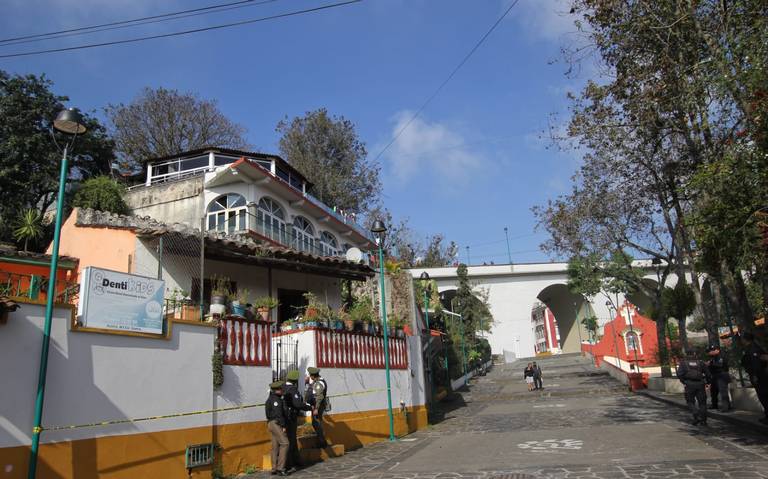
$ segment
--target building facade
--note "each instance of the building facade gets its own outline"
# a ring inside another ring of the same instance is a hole
[[[558,354],[561,352],[560,345],[560,337],[556,319],[551,310],[544,303],[536,303],[533,308],[531,315],[532,328],[535,341],[534,346],[534,350],[536,354]]]
[[[125,198],[134,215],[147,216],[165,223],[182,223],[192,227],[234,235],[247,235],[257,240],[320,256],[343,256],[352,247],[365,251],[375,247],[370,233],[358,224],[355,215],[345,213],[341,205],[327,205],[310,194],[312,183],[279,156],[220,148],[205,148],[148,161],[146,168],[146,178],[143,184],[129,188]]]

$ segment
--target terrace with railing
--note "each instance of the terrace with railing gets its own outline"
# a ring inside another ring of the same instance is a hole
[[[22,297],[42,301],[46,299],[48,286],[48,278],[40,275],[30,275],[0,271],[0,296],[17,297]],[[57,280],[55,302],[72,304],[77,302],[79,291],[79,284],[75,282],[59,280]]]
[[[340,209],[328,206],[317,198],[307,192],[308,184],[302,177],[285,166],[285,162],[272,156],[257,157],[253,156],[243,156],[210,152],[187,157],[181,157],[147,164],[147,176],[144,184],[131,186],[127,190],[131,190],[181,180],[214,171],[221,167],[230,165],[244,158],[248,160],[251,165],[257,168],[266,176],[287,186],[296,194],[343,224],[353,229],[359,234],[368,239],[372,239],[367,229],[358,224],[356,215],[347,213]]]

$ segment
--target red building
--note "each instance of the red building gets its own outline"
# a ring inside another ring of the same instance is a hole
[[[40,253],[18,251],[13,245],[5,244],[0,244],[0,296],[24,297],[42,302],[46,300],[48,277],[49,277],[51,256]],[[60,256],[58,266],[56,289],[57,293],[57,301],[69,302],[71,296],[77,295],[77,259],[64,256]]]
[[[596,344],[582,344],[582,350],[590,353],[595,357],[598,364],[605,360],[627,372],[644,371],[649,368],[659,367],[657,354],[658,346],[655,322],[639,313],[637,307],[626,301],[619,309],[614,319],[604,324],[602,330],[602,336]]]
[[[556,318],[550,309],[545,305],[541,303],[537,303],[533,308],[531,318],[533,331],[535,340],[534,349],[536,354],[541,354],[546,353],[553,354],[557,354],[561,352],[559,341],[560,339]]]

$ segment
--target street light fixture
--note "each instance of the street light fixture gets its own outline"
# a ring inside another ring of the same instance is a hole
[[[384,264],[383,245],[384,237],[387,230],[386,225],[380,220],[375,220],[370,230],[375,235],[378,245],[379,267],[381,298],[380,297],[381,309],[382,325],[384,341],[384,354],[386,377],[389,429],[389,441],[395,441],[394,426],[394,419],[392,407],[390,371],[389,350],[389,341],[386,308]]]
[[[424,291],[424,311],[427,334],[427,365],[429,377],[429,396],[430,404],[432,399],[433,379],[432,363],[431,360],[429,347],[432,341],[431,338],[431,330],[429,320],[429,297],[432,291],[432,287],[429,275],[425,270],[420,276]]]
[[[69,141],[64,146],[60,170],[53,243],[51,257],[44,323],[37,392],[35,402],[30,458],[28,470],[28,478],[32,479],[36,477],[37,462],[44,400],[53,310],[56,291],[56,280],[57,274],[65,188],[68,172],[68,152],[72,147],[78,135],[86,134],[87,128],[79,111],[73,108],[61,110],[53,122],[53,128],[69,137]]]

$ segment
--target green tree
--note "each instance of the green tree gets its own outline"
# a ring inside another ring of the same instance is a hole
[[[28,245],[29,241],[35,241],[40,239],[43,235],[43,231],[42,216],[39,211],[32,209],[27,209],[21,213],[15,223],[15,228],[13,231],[13,237],[18,241],[23,242],[23,248],[26,253],[28,250]]]
[[[45,76],[25,75],[13,75],[0,70],[0,116],[4,119],[0,124],[0,186],[2,193],[0,204],[0,240],[10,240],[12,236],[12,226],[19,211],[27,209],[37,210],[41,215],[55,202],[58,187],[61,153],[52,137],[51,128],[53,119],[64,107],[68,97],[54,94],[51,90],[53,84]],[[78,137],[69,159],[70,168],[68,181],[72,184],[78,183],[82,178],[110,173],[114,158],[112,141],[108,137],[104,128],[92,117],[85,113],[84,118],[88,131],[85,135]],[[57,133],[53,133],[59,145],[65,144],[67,138]]]
[[[470,344],[475,345],[476,335],[479,331],[490,331],[493,321],[487,301],[487,292],[477,290],[471,283],[469,279],[467,266],[462,263],[457,268],[458,287],[456,291],[456,295],[453,301],[456,314],[461,314],[464,327],[465,338]]]
[[[122,169],[131,170],[151,159],[209,146],[225,147],[240,149],[248,147],[245,137],[245,128],[226,117],[219,109],[215,101],[201,98],[195,94],[171,89],[146,87],[128,104],[109,105],[105,110],[111,125],[111,131],[114,138]]]
[[[592,342],[596,342],[598,334],[597,335],[599,328],[598,321],[597,317],[592,315],[582,318],[581,322],[589,334],[590,338]]]
[[[123,187],[111,178],[106,176],[91,178],[83,182],[77,190],[72,203],[73,207],[87,208],[119,214],[127,214],[130,210],[122,198]]]
[[[330,116],[324,107],[291,120],[286,117],[277,124],[276,131],[282,135],[279,144],[280,153],[313,183],[312,194],[329,206],[339,208],[350,213],[361,214],[374,207],[378,202],[381,193],[380,166],[368,157],[365,145],[359,138],[353,123],[342,116]]]

